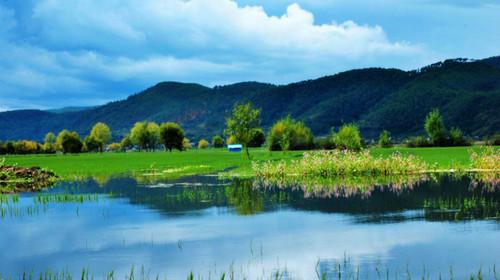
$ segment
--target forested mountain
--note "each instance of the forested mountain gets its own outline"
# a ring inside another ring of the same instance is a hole
[[[279,86],[254,82],[247,82],[210,88],[198,84],[163,82],[123,100],[87,109],[54,111],[20,110],[0,113],[0,140],[32,139],[41,140],[48,131],[57,132],[64,128],[77,131],[82,135],[87,134],[94,123],[100,121],[107,122],[116,138],[125,135],[136,121],[146,120],[159,122],[172,121],[180,123],[185,129],[189,137],[196,139],[223,133],[225,119],[236,102],[250,101],[262,110],[263,127],[267,128],[276,120],[287,115],[305,121],[317,135],[323,135],[344,123],[357,122],[366,138],[376,137],[381,130],[388,129],[396,138],[424,132],[422,126],[426,114],[433,108],[439,108],[448,127],[458,126],[469,136],[486,136],[500,131],[500,56],[487,59],[474,61],[461,59],[449,60],[431,65],[415,71],[375,68],[353,70],[322,78]]]

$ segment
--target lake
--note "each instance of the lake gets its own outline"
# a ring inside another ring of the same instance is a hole
[[[218,279],[223,272],[250,279],[267,278],[275,272],[283,279],[317,279],[320,274],[329,279],[375,279],[398,278],[403,279],[428,277],[435,280],[441,274],[445,280],[452,276],[461,279],[479,271],[487,279],[493,279],[500,261],[500,189],[471,184],[470,179],[444,176],[415,184],[408,188],[374,187],[361,194],[340,195],[334,192],[308,193],[300,188],[261,187],[251,180],[221,180],[211,176],[199,176],[170,181],[151,181],[129,177],[105,178],[60,182],[55,187],[40,194],[21,194],[18,198],[1,202],[0,235],[0,271],[2,276],[17,279],[24,273],[55,272],[71,272],[78,278],[84,268],[98,279],[111,272],[119,280],[133,271],[137,278],[151,278],[185,279],[190,272],[205,279]]]

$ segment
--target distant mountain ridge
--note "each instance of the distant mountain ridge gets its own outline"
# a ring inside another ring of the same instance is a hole
[[[360,127],[364,137],[375,138],[383,129],[387,129],[396,137],[403,137],[423,132],[422,124],[426,114],[433,108],[439,108],[448,127],[458,126],[469,136],[486,136],[500,131],[500,56],[480,60],[453,59],[433,64],[414,71],[404,71],[396,69],[370,68],[346,71],[330,76],[280,86],[256,82],[245,82],[211,88],[194,83],[162,82],[139,93],[130,96],[126,99],[94,107],[52,111],[30,110],[19,110],[0,113],[0,140],[32,139],[41,140],[48,131],[57,132],[65,128],[79,132],[82,136],[87,134],[94,123],[100,121],[106,122],[117,139],[126,134],[135,122],[145,120],[160,122],[173,121],[180,123],[186,130],[188,137],[195,139],[208,138],[223,132],[225,121],[235,103],[250,101],[262,110],[263,127],[267,128],[278,119],[288,115],[306,122],[316,135],[326,135],[332,127],[336,128],[345,123],[356,122]]]

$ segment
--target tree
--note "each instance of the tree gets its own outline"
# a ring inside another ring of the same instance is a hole
[[[383,130],[380,134],[378,142],[379,146],[379,147],[386,148],[391,147],[392,145],[389,131],[385,130]]]
[[[57,141],[55,134],[51,132],[50,132],[45,135],[43,149],[45,153],[54,153],[56,150],[56,139]]]
[[[125,150],[124,151],[133,147],[133,144],[131,139],[129,135],[127,135],[121,140],[120,145],[121,150]]]
[[[165,147],[165,150],[169,150],[171,153],[174,148],[180,151],[184,150],[183,149],[183,140],[185,136],[184,131],[177,123],[172,122],[162,123],[160,127],[160,137]]]
[[[15,154],[32,154],[37,153],[41,150],[41,146],[37,142],[25,140],[20,140],[22,141],[19,141],[14,144],[14,148]]]
[[[69,130],[63,129],[58,135],[56,142],[56,144],[63,153],[80,153],[82,149],[83,145],[83,144],[77,132],[73,131],[74,132],[67,131]]]
[[[233,136],[236,141],[243,145],[244,145],[246,153],[248,160],[250,157],[248,146],[252,138],[253,129],[259,128],[260,122],[260,109],[254,109],[251,102],[244,104],[236,104],[232,112],[232,116],[226,120],[226,134],[229,136]]]
[[[309,149],[314,146],[314,137],[311,131],[303,122],[295,120],[289,116],[277,121],[271,128],[269,133],[268,144],[271,151],[281,150],[285,151],[290,150],[300,150]]]
[[[359,151],[362,147],[362,140],[358,126],[354,124],[346,124],[341,127],[339,131],[333,135],[333,141],[338,149],[344,149],[348,150]]]
[[[198,143],[198,149],[205,149],[209,147],[209,142],[207,140],[203,139],[201,139]]]
[[[222,137],[218,135],[217,135],[212,138],[212,146],[215,148],[220,148],[224,147],[224,141]]]
[[[110,129],[105,123],[99,122],[93,126],[89,136],[95,138],[92,140],[96,140],[103,144],[99,147],[99,151],[103,151],[105,145],[109,143],[111,139],[111,133]]]
[[[439,146],[445,145],[446,140],[447,136],[447,132],[441,115],[438,109],[433,109],[427,116],[425,122],[424,127],[433,144]]]
[[[153,150],[160,141],[160,131],[159,127],[156,123],[152,122],[137,122],[131,130],[130,135],[132,142],[137,145],[142,149]]]
[[[84,140],[84,150],[86,150],[88,152],[101,152],[103,151],[103,147],[104,145],[102,141],[93,135],[88,135]]]
[[[109,151],[114,152],[119,152],[122,148],[121,143],[110,143],[108,147]]]
[[[265,134],[263,130],[259,128],[252,130],[252,136],[250,141],[248,145],[250,147],[260,147],[264,144],[265,140]]]

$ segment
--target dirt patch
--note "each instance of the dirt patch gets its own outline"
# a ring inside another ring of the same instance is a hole
[[[39,167],[28,167],[30,168],[14,166],[0,166],[0,193],[32,192],[41,190],[54,184],[57,177],[53,172],[45,170]]]

